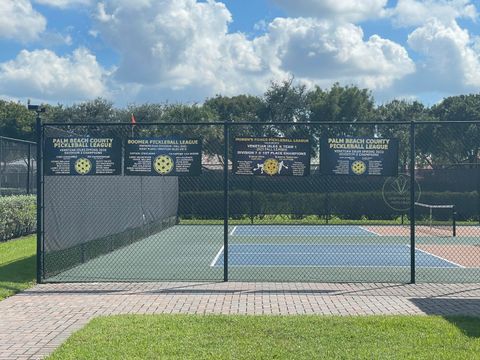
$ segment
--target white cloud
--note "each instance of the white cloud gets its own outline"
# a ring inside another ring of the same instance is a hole
[[[215,94],[232,95],[243,93],[261,94],[272,80],[279,81],[293,74],[298,81],[309,85],[329,86],[335,82],[364,86],[376,90],[376,97],[388,98],[423,93],[455,94],[480,89],[480,37],[471,35],[457,24],[456,19],[478,20],[478,12],[472,0],[398,0],[395,7],[386,9],[387,0],[274,0],[290,17],[258,22],[253,28],[263,34],[252,39],[239,32],[233,33],[228,30],[233,16],[222,2],[211,0],[105,0],[96,4],[94,23],[87,34],[104,42],[119,55],[119,62],[113,72],[107,72],[88,50],[81,48],[66,56],[60,56],[49,50],[21,51],[15,59],[0,64],[0,92],[13,97],[28,97],[49,101],[72,101],[101,96],[110,96],[122,102],[174,100],[200,101]],[[31,2],[60,8],[94,5],[93,0],[0,0],[0,38],[10,38],[21,42],[31,41],[48,48],[60,45],[72,45],[71,28],[62,34],[46,30],[46,19],[32,8]],[[365,39],[361,27],[353,23],[390,16],[394,25],[417,28],[408,36],[408,45],[417,60],[415,64],[404,47],[377,34]]]
[[[470,36],[467,30],[460,28],[455,21],[447,25],[437,20],[431,19],[423,26],[418,28],[409,35],[408,43],[411,48],[422,56],[419,62],[418,71],[414,78],[408,79],[416,91],[423,89],[429,91],[442,91],[451,93],[480,90],[480,52],[474,41]]]
[[[42,15],[34,10],[29,0],[0,0],[0,38],[14,39],[23,42],[36,40],[46,27],[47,21]]]
[[[298,0],[294,1],[290,0],[272,0],[286,11],[290,16],[311,17],[332,20],[330,21],[340,20],[350,22],[357,22],[380,17],[384,15],[384,9],[387,4],[387,0]]]
[[[305,83],[316,82],[330,84],[336,81],[343,81],[378,88],[389,86],[396,80],[414,71],[414,65],[403,47],[393,42],[375,35],[365,41],[360,27],[346,23],[334,23],[313,18],[278,18],[266,27],[264,35],[249,41],[243,33],[228,33],[228,25],[233,18],[224,4],[213,1],[200,3],[194,0],[146,0],[134,2],[123,0],[111,0],[98,4],[95,31],[119,53],[121,60],[115,75],[118,84],[131,83],[137,94],[144,94],[149,91],[163,98],[169,93],[180,97],[182,93],[189,99],[196,95],[198,100],[218,93],[229,95],[243,92],[262,93],[272,80],[280,80],[292,74]]]
[[[478,19],[478,13],[476,8],[470,0],[398,0],[396,7],[389,10],[389,14],[392,16],[393,22],[396,26],[420,26],[424,24],[432,18],[447,24],[458,18],[464,18],[474,20]]]
[[[90,0],[34,0],[35,2],[39,4],[46,5],[54,7],[62,8],[62,9],[74,6],[81,5],[89,5],[93,2]]]
[[[0,63],[0,93],[21,98],[29,97],[49,101],[68,101],[81,100],[108,95],[104,81],[105,72],[97,62],[95,56],[83,48],[78,48],[71,56],[61,57],[49,50],[38,50],[32,51],[22,50],[15,59],[4,63]]]
[[[406,50],[402,46],[373,34],[367,41],[363,41],[363,32],[361,28],[352,24],[333,25],[329,22],[303,18],[291,19],[276,18],[270,25],[269,33],[256,41],[262,44],[263,50],[271,54],[267,55],[279,68],[302,78],[332,83],[336,81],[359,84],[373,88],[381,88],[389,86],[396,80],[414,71],[415,67]]]
[[[228,25],[231,21],[231,15],[224,4],[213,1],[202,3],[191,0],[169,0],[128,2],[123,0],[110,0],[98,5],[96,30],[122,57],[115,77],[120,82],[134,83],[176,90],[190,88],[202,89],[209,95],[216,92],[231,93],[249,90],[256,88],[260,78],[269,72],[256,52],[252,43],[242,33],[228,33]]]

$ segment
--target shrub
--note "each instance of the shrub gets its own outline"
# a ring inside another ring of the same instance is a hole
[[[5,241],[9,239],[29,234],[35,231],[36,225],[36,197],[32,195],[18,195],[12,196],[0,197],[0,241]]]
[[[279,215],[290,215],[291,219],[312,215],[323,217],[327,215],[346,220],[359,220],[363,219],[376,220],[389,220],[398,218],[402,212],[393,210],[386,204],[380,191],[368,192],[312,193],[289,192],[283,193],[269,193],[254,191],[233,190],[229,192],[229,201],[230,217],[235,218],[242,218],[246,216],[259,216],[272,214]],[[198,191],[194,192],[180,192],[179,215],[184,218],[213,219],[221,219],[223,215],[223,191]],[[456,204],[457,220],[468,220],[477,219],[479,215],[479,195],[474,191],[472,192],[423,192],[420,201],[435,204]]]

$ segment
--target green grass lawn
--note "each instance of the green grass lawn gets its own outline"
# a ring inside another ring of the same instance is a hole
[[[379,316],[357,317],[291,316],[222,316],[166,315],[123,315],[94,319],[84,328],[69,338],[49,359],[240,359],[467,359],[477,358],[480,353],[480,318],[424,316]]]
[[[0,243],[0,300],[12,295],[33,285],[35,280],[35,267],[36,261],[35,257],[36,249],[36,239],[35,235],[32,235],[3,243]]]

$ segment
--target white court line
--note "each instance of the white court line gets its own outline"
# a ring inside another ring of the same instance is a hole
[[[234,227],[229,235],[232,236],[236,230],[238,226],[234,226]]]
[[[454,265],[461,268],[465,268],[466,267],[452,261],[446,259],[442,257],[438,256],[426,251],[416,248],[414,249],[416,250],[423,253],[433,257],[437,258],[446,262]],[[410,247],[410,245],[404,245],[407,246],[409,249]]]
[[[390,245],[402,247],[406,244],[386,244],[382,243],[378,244],[373,243],[357,244],[350,244],[346,243],[342,244],[324,243],[261,243],[263,244],[257,243],[234,243],[229,245],[232,246],[279,246],[277,245],[286,246],[341,246],[377,246],[375,247],[382,246],[386,246]]]
[[[309,268],[345,268],[352,269],[356,268],[369,269],[373,268],[378,269],[386,269],[384,268],[393,269],[409,269],[411,265],[360,265],[362,266],[356,265],[300,265],[302,264],[296,265],[233,265],[229,263],[229,267],[248,268]],[[436,269],[454,269],[451,267],[438,267],[430,266],[428,267],[423,267],[421,268]]]
[[[323,255],[327,256],[334,255],[376,255],[380,256],[381,255],[392,255],[398,256],[399,252],[384,253],[380,252],[376,253],[368,252],[315,252],[303,252],[299,253],[291,252],[235,252],[231,255]]]
[[[210,267],[213,267],[218,260],[220,256],[223,252],[224,248],[224,246],[222,246],[219,251],[216,255],[212,262],[211,261]]]
[[[383,235],[374,231],[368,229],[362,226],[359,226],[359,228],[365,231],[369,232],[378,236],[383,236]]]

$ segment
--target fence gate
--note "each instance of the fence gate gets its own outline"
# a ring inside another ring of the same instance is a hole
[[[39,226],[39,279],[44,282],[107,281],[204,281],[381,282],[474,282],[480,280],[480,176],[478,140],[480,123],[463,124],[410,122],[380,123],[225,123],[85,124],[37,124],[41,154]]]

